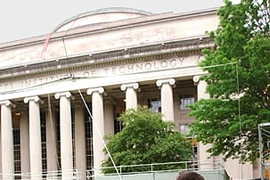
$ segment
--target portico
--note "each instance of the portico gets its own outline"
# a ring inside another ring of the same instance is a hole
[[[147,85],[143,82],[117,85],[119,87],[111,86],[99,87],[86,89],[82,89],[83,100],[78,91],[66,92],[60,92],[50,96],[50,103],[45,95],[36,96],[23,99],[25,108],[20,109],[16,108],[22,104],[18,99],[10,99],[17,107],[2,105],[10,108],[10,114],[20,113],[20,129],[21,133],[28,134],[29,142],[25,134],[21,140],[21,146],[29,150],[30,154],[22,151],[19,157],[20,167],[21,171],[27,174],[35,174],[31,179],[38,179],[36,172],[41,171],[49,171],[47,177],[53,177],[53,171],[61,170],[63,173],[63,177],[68,179],[73,169],[77,169],[81,177],[85,176],[86,169],[93,168],[99,168],[104,156],[102,150],[104,147],[104,135],[116,133],[112,126],[116,126],[115,119],[119,114],[112,109],[117,109],[121,114],[128,106],[135,109],[137,105],[146,105],[151,107],[151,102],[161,102],[160,106],[154,107],[157,111],[162,110],[165,103],[161,100],[162,92],[158,85],[160,80],[165,83],[171,81],[175,82],[174,87],[170,85],[168,88],[171,89],[172,97],[180,96],[181,92],[179,88],[183,88],[182,83],[189,83],[184,86],[191,86],[193,85],[191,80],[159,79],[155,81],[149,81]],[[85,142],[87,131],[86,129],[87,121],[91,121],[92,134],[90,137],[91,147],[87,146]],[[11,159],[4,162],[13,164],[13,151],[9,151],[6,157]],[[7,119],[3,113],[2,118],[6,118],[10,124],[12,122],[12,118]],[[122,104],[111,104],[112,99],[115,102],[122,102]],[[87,111],[87,107],[90,108],[92,118]],[[129,87],[132,92],[130,94],[126,94]],[[88,107],[83,104],[84,100],[87,102]],[[172,106],[179,106],[179,101]],[[14,172],[14,166],[9,170]],[[178,110],[176,117],[180,115]],[[192,89],[196,91],[195,85]],[[173,119],[168,119],[179,123]],[[43,130],[40,126],[45,126]],[[26,160],[30,158],[30,163]],[[72,83],[77,84],[70,79]],[[140,86],[140,92],[137,91]],[[4,108],[1,112],[5,112]],[[40,131],[30,132],[35,130]],[[125,91],[123,87],[126,87]]]

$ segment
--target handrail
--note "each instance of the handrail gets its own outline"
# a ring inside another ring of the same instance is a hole
[[[65,180],[78,180],[80,179],[80,175],[76,169],[70,169],[72,170],[67,170],[63,172],[62,170],[52,171],[48,171],[33,173],[25,173],[7,174],[0,174],[0,179],[15,179],[28,180],[34,178],[34,179],[47,180],[59,180],[63,178],[61,177],[65,177]]]
[[[224,170],[224,165],[223,161],[220,160],[216,161],[212,161],[208,160],[210,161],[186,161],[176,162],[156,163],[146,164],[128,165],[116,166],[116,169],[117,167],[120,174],[120,175],[124,175],[128,174],[130,175],[132,174],[145,173],[168,172],[188,170],[193,170],[197,171],[202,170]],[[106,174],[94,173],[97,172],[102,172],[103,169],[110,168],[115,168],[113,167],[105,167],[101,168],[95,168],[86,171],[87,176],[88,180],[96,176],[112,176],[117,174],[115,173]],[[156,166],[171,165],[179,165],[177,164],[184,165],[182,167],[170,169],[155,168]],[[135,167],[145,167],[145,170],[136,171],[136,169],[133,170],[135,171],[123,172],[122,169],[125,168],[132,168]]]

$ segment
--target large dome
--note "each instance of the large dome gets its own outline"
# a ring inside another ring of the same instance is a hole
[[[78,27],[91,24],[98,24],[116,21],[145,16],[153,14],[153,13],[140,10],[132,9],[133,8],[112,7],[114,8],[108,8],[100,9],[79,14],[61,23],[55,28],[53,32],[57,32],[67,30],[69,29]]]

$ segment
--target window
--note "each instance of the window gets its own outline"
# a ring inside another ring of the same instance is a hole
[[[185,110],[189,109],[188,106],[189,105],[194,104],[195,100],[195,98],[193,94],[190,94],[186,95],[181,95],[180,98],[180,110]]]
[[[148,99],[148,105],[149,109],[153,112],[161,112],[161,103],[160,99],[156,98],[150,98],[152,99]]]
[[[88,113],[87,109],[84,109],[85,113],[84,111],[85,128],[86,148],[86,159],[87,169],[92,169],[93,167],[93,159],[94,161],[93,152],[93,132],[92,119],[93,118],[89,117],[89,113]],[[92,115],[92,104],[90,103],[89,102],[88,106],[91,113]]]
[[[195,160],[197,160],[198,150],[198,145],[196,137],[194,137],[194,136],[190,134],[190,132],[188,124],[180,124],[179,128],[181,133],[185,135],[188,142],[190,142],[192,148],[193,154],[194,161]]]
[[[185,135],[188,135],[189,133],[189,128],[187,124],[180,124],[180,132]]]
[[[15,129],[13,130],[13,134],[14,150],[14,167],[15,173],[20,173],[21,171],[21,161],[20,146],[20,129]]]

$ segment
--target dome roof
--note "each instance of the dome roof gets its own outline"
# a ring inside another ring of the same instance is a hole
[[[78,27],[91,24],[98,24],[116,21],[133,18],[150,15],[154,14],[153,13],[140,10],[132,9],[133,8],[112,7],[114,8],[105,8],[87,12],[79,14],[73,17],[68,19],[65,21],[61,23],[55,28],[53,32],[57,32],[67,30],[69,29]]]

